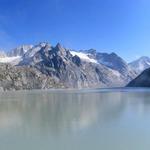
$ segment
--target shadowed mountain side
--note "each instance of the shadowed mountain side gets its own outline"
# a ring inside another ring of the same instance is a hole
[[[142,72],[139,76],[130,82],[127,86],[130,87],[150,87],[150,69],[146,69],[146,70]]]

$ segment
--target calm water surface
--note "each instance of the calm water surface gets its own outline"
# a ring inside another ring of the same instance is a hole
[[[0,93],[0,150],[148,150],[150,147],[150,90],[146,89],[118,89],[100,90],[65,91],[27,91]]]

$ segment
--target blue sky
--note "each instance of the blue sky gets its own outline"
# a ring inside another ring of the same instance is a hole
[[[54,45],[58,42],[62,43],[65,47],[69,48],[78,49],[88,49],[93,48],[99,51],[104,52],[115,52],[128,61],[135,59],[140,56],[145,55],[150,56],[150,0],[0,0],[0,48],[3,49],[8,50],[22,44],[35,44],[42,41],[46,41]]]

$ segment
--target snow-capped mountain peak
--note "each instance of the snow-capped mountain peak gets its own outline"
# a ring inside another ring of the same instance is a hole
[[[23,45],[18,47],[14,49],[13,49],[10,51],[6,53],[2,51],[0,53],[0,63],[10,63],[14,65],[18,64],[21,60],[23,55],[34,46],[32,45]]]
[[[49,77],[54,80],[55,84],[57,80],[57,82],[65,87],[108,87],[124,85],[126,84],[134,78],[135,78],[135,74],[129,70],[128,64],[120,57],[114,53],[110,53],[112,54],[98,52],[94,49],[78,51],[67,49],[58,43],[55,47],[47,43],[43,42],[33,46],[22,46],[17,48],[0,58],[0,63],[8,63],[12,64],[12,68],[16,68],[24,72],[29,71],[31,69],[40,71],[41,74],[43,74],[41,79]],[[6,66],[10,64],[1,64],[1,66]],[[27,72],[28,77],[26,78],[30,78],[30,77]],[[41,87],[36,86],[37,89]],[[47,84],[47,79],[46,82]],[[38,84],[33,84],[36,85]],[[49,84],[48,87],[49,89]]]
[[[130,63],[129,64],[130,68],[134,70],[139,74],[143,71],[148,68],[150,68],[150,58],[146,56],[143,56],[138,59]]]

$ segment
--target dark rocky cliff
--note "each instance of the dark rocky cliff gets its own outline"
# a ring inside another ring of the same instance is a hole
[[[146,70],[142,72],[139,76],[130,82],[127,86],[128,87],[150,87],[150,69],[146,69]]]

